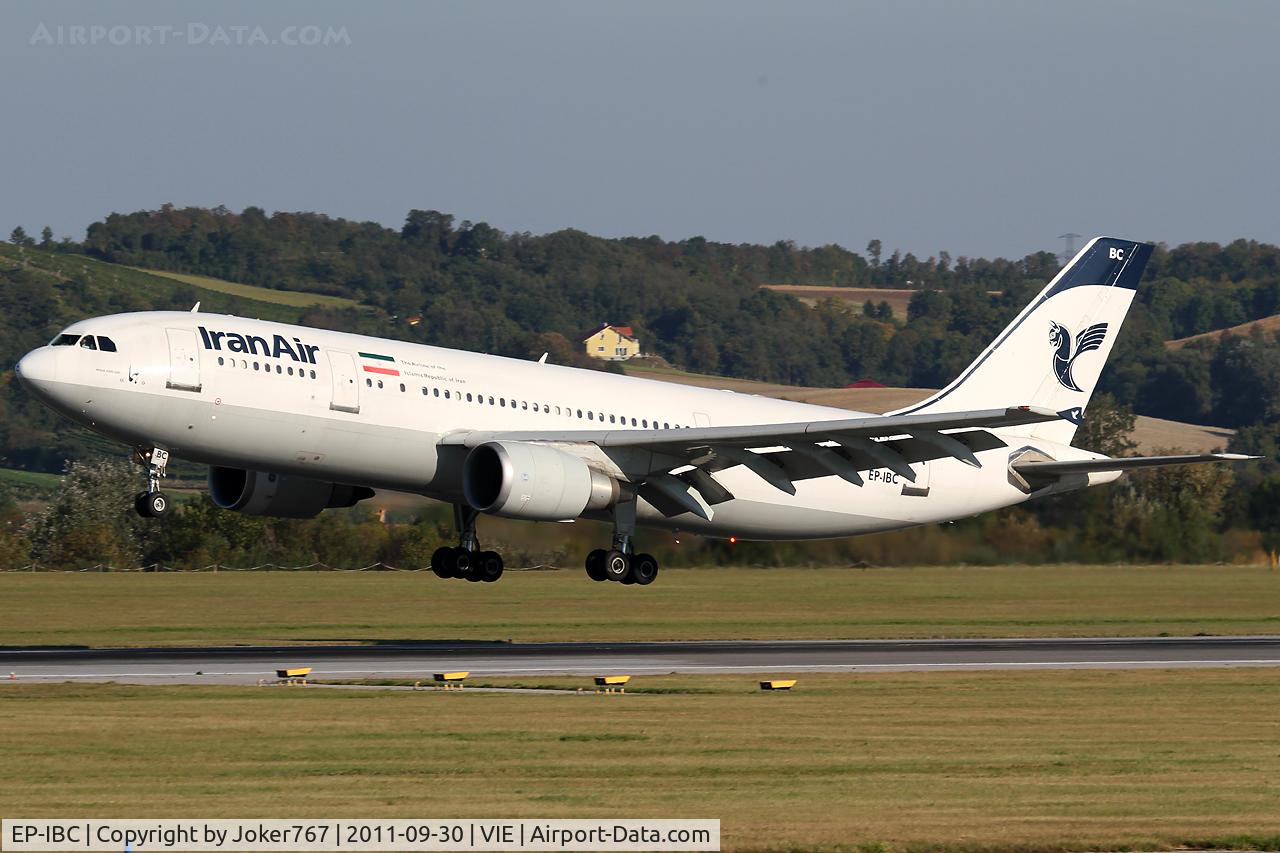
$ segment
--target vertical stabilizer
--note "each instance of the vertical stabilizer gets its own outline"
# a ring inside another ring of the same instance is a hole
[[[1149,244],[1098,236],[1089,242],[956,380],[927,400],[890,414],[939,413],[1028,404],[1050,408],[1063,414],[1063,421],[1017,428],[1011,432],[1070,444],[1128,311],[1153,246]]]

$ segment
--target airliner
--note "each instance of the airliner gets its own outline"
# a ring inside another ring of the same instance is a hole
[[[502,556],[480,546],[476,519],[484,514],[536,521],[604,520],[612,523],[612,542],[586,556],[590,579],[647,586],[660,571],[656,559],[636,548],[637,528],[665,528],[724,538],[771,540],[845,537],[947,521],[1115,480],[1126,470],[1151,466],[1250,459],[1238,454],[1111,458],[1070,444],[1132,301],[1152,246],[1103,236],[1090,241],[954,382],[919,404],[881,415],[686,386],[529,361],[199,311],[148,311],[78,321],[20,360],[16,369],[22,385],[55,412],[128,446],[147,475],[133,506],[144,517],[163,518],[171,502],[160,486],[171,457],[209,465],[208,490],[218,508],[254,515],[301,518],[356,504],[383,489],[416,493],[453,504],[459,544],[435,551],[431,568],[441,577],[492,583],[504,573]]]

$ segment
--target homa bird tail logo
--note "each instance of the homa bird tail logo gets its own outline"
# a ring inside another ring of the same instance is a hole
[[[1053,361],[1053,369],[1060,384],[1073,391],[1083,391],[1075,381],[1072,375],[1072,368],[1075,361],[1082,354],[1101,348],[1105,340],[1108,327],[1107,322],[1088,326],[1074,338],[1074,350],[1070,331],[1059,323],[1050,321],[1050,344],[1054,348]]]

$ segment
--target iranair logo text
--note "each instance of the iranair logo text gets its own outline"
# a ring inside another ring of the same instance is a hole
[[[298,337],[290,339],[278,334],[272,336],[270,342],[266,337],[254,335],[243,335],[239,333],[209,330],[202,326],[198,327],[204,347],[211,350],[278,358],[289,358],[296,362],[316,364],[316,354],[320,346],[304,344]]]
[[[1086,328],[1074,338],[1074,348],[1070,331],[1064,326],[1051,320],[1050,327],[1050,343],[1053,348],[1052,364],[1055,375],[1061,385],[1073,391],[1082,391],[1072,376],[1072,370],[1075,360],[1082,354],[1099,349],[1104,343],[1108,327],[1108,323],[1099,323]]]

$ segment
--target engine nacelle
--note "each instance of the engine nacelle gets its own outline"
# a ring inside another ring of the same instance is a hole
[[[463,476],[464,494],[469,504],[478,511],[523,519],[555,521],[579,518],[586,511],[606,508],[617,502],[620,490],[617,481],[591,468],[580,458],[545,445],[516,442],[494,441],[475,447],[465,460]]]
[[[249,515],[291,518],[312,518],[327,508],[352,507],[359,501],[373,496],[373,490],[366,487],[342,485],[299,477],[281,475],[274,473],[215,466],[210,466],[208,480],[208,488],[214,503],[221,508],[240,512]]]

